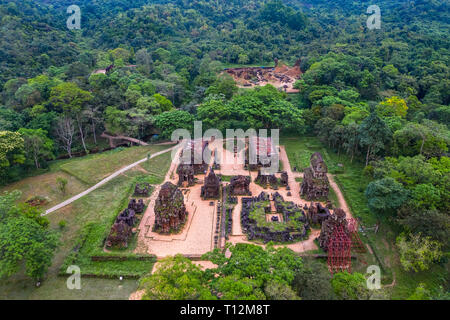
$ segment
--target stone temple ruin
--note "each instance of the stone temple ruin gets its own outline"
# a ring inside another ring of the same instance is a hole
[[[128,245],[128,241],[132,233],[132,230],[137,220],[136,214],[140,214],[144,212],[145,205],[142,199],[136,202],[136,199],[132,199],[129,204],[127,209],[120,213],[116,219],[112,227],[109,235],[106,241],[106,247],[113,247],[126,248]]]
[[[185,223],[187,216],[186,208],[184,202],[184,197],[181,191],[173,184],[167,181],[161,188],[157,200],[156,200],[154,209],[155,213],[155,222],[154,231],[160,233],[168,234],[174,231],[179,231],[180,227]]]
[[[280,185],[286,187],[290,186],[289,185],[288,178],[288,173],[286,171],[282,171],[281,174],[280,181]]]
[[[210,172],[206,178],[205,177],[204,185],[201,190],[201,195],[203,199],[215,199],[219,198],[220,194],[220,181],[219,177],[215,174],[213,169],[211,168]]]
[[[177,169],[177,173],[179,178],[178,181],[178,186],[181,186],[186,187],[195,185],[195,180],[194,169],[193,165],[184,164],[180,164]]]
[[[240,176],[235,176],[231,178],[230,184],[229,186],[230,190],[230,194],[234,196],[238,196],[251,195],[250,190],[249,188],[251,180],[250,176],[246,176],[238,175]]]
[[[323,250],[328,251],[329,242],[333,235],[334,229],[341,228],[346,233],[348,233],[348,224],[346,218],[346,214],[343,209],[338,208],[334,210],[334,214],[331,215],[325,220],[322,223],[321,233],[319,237],[319,245]]]
[[[306,217],[302,209],[292,202],[285,202],[283,198],[279,193],[275,193],[273,196],[277,213],[281,215],[282,221],[276,216],[271,215],[270,196],[263,192],[258,197],[248,198],[242,198],[242,204],[241,221],[243,230],[247,235],[249,240],[258,239],[263,240],[265,244],[270,241],[283,242],[289,242],[301,240],[307,235],[308,225]],[[272,216],[268,222],[267,216]]]
[[[261,170],[258,170],[258,175],[255,180],[255,184],[256,183],[260,185],[264,188],[268,187],[266,186],[269,185],[270,185],[271,188],[275,188],[278,187],[278,180],[275,175],[263,175],[261,172]]]
[[[136,183],[134,194],[135,197],[148,197],[151,190],[151,185],[147,183],[138,183],[137,185]]]
[[[276,148],[273,143],[271,137],[263,137],[251,136],[248,143],[248,147],[246,150],[245,167],[251,171],[256,171],[262,168],[266,168],[271,167],[273,159],[279,159]],[[251,159],[252,156],[255,159]]]
[[[203,157],[203,153],[209,145],[209,141],[199,141],[189,140],[180,155],[180,163],[177,169],[177,173],[179,178],[178,183],[179,186],[189,187],[195,185],[195,175],[200,174],[205,174],[208,168],[208,164],[204,161]]]
[[[327,175],[328,170],[326,165],[323,159],[321,154],[317,152],[312,155],[310,161],[311,165],[304,170],[304,175],[302,184],[300,192],[303,197],[309,200],[327,199],[329,194],[329,190],[330,184]]]
[[[331,211],[327,208],[322,206],[322,204],[318,203],[312,204],[312,202],[307,212],[307,217],[311,224],[320,224],[320,225],[331,216]]]
[[[292,67],[287,66],[279,63],[278,59],[275,59],[275,67],[255,67],[233,68],[227,68],[223,71],[234,79],[238,86],[249,88],[256,86],[262,86],[270,84],[281,90],[288,92],[297,92],[299,91],[293,88],[294,83],[301,77],[302,73],[300,66],[302,60],[297,60],[296,64]]]

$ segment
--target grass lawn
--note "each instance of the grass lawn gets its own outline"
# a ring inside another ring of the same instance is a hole
[[[137,178],[158,182],[162,182],[162,178],[166,173],[170,164],[170,152],[146,162],[144,166],[149,169],[153,168],[155,173],[146,173],[137,167],[111,181],[86,196],[63,208],[47,216],[50,221],[50,227],[59,230],[58,223],[62,220],[66,221],[66,227],[60,231],[62,244],[56,253],[46,278],[39,288],[35,287],[33,281],[26,277],[21,273],[7,280],[0,281],[0,299],[126,299],[138,286],[138,280],[128,280],[121,282],[116,280],[122,273],[137,274],[143,274],[151,272],[153,265],[152,261],[94,262],[84,258],[78,261],[82,273],[100,274],[107,273],[114,279],[102,279],[82,278],[82,291],[68,290],[66,286],[66,277],[58,276],[61,266],[66,258],[72,251],[80,236],[80,231],[88,224],[96,225],[101,238],[95,238],[92,232],[92,244],[96,245],[103,240],[104,235],[108,232],[114,218],[126,204],[131,195],[134,184]],[[102,253],[102,248],[98,246],[83,248],[87,251],[92,249]],[[37,186],[41,175],[33,179]],[[54,167],[53,173],[58,171]],[[148,152],[147,147],[144,156]]]
[[[396,226],[386,219],[377,216],[369,211],[364,193],[366,188],[370,181],[362,172],[364,165],[356,160],[351,164],[348,156],[344,154],[338,155],[333,151],[325,146],[315,137],[282,137],[280,143],[285,146],[288,157],[292,167],[297,166],[299,171],[309,166],[310,155],[315,152],[321,152],[330,172],[334,174],[335,179],[343,193],[353,215],[361,220],[362,225],[366,227],[372,227],[379,221],[381,225],[377,234],[372,231],[368,231],[364,234],[359,233],[362,241],[370,244],[374,254],[366,253],[357,255],[358,259],[352,262],[352,270],[365,274],[368,266],[373,265],[379,265],[382,271],[382,285],[388,285],[395,282],[395,286],[386,287],[393,299],[406,299],[411,295],[420,283],[425,283],[428,289],[435,288],[443,283],[449,275],[448,263],[441,265],[434,265],[429,271],[416,273],[404,271],[401,267],[395,243],[395,239],[399,232]],[[329,199],[333,201],[334,196],[331,192]],[[337,165],[342,164],[343,168]]]
[[[90,155],[65,164],[60,167],[61,170],[77,178],[81,181],[89,185],[94,185],[114,172],[125,166],[145,158],[149,153],[152,154],[169,148],[170,146],[162,145],[164,146],[144,146],[125,148],[120,148],[102,153]]]
[[[171,157],[171,151],[166,153],[156,158],[157,160],[153,159],[142,164],[141,163],[141,167],[149,173],[151,178],[149,183],[154,184],[160,184],[163,182],[172,162]]]
[[[17,182],[0,188],[0,193],[7,191],[20,190],[22,195],[19,201],[23,202],[34,196],[41,196],[48,199],[48,203],[41,208],[48,209],[85,190],[113,172],[123,167],[145,158],[148,153],[154,153],[172,147],[170,146],[146,146],[144,147],[136,147],[116,149],[99,154],[89,155],[85,157],[63,160],[54,161],[50,163],[48,172],[42,174],[29,177]],[[64,195],[58,190],[56,181],[58,177],[64,178],[68,180],[67,189]],[[155,170],[151,172],[157,174],[158,179],[161,172]],[[170,152],[160,157],[170,158]]]

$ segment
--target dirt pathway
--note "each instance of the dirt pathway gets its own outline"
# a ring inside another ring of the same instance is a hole
[[[327,174],[330,184],[335,193],[338,198],[339,205],[341,209],[343,209],[346,213],[346,218],[349,219],[353,218],[352,214],[340,189],[336,182],[335,183],[334,176],[331,174]]]

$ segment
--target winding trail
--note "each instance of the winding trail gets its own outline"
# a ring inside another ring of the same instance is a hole
[[[171,151],[180,146],[178,145],[174,146],[174,147],[152,154],[150,158],[146,158],[129,165],[115,172],[95,185],[91,187],[83,192],[79,194],[74,196],[67,200],[47,210],[42,216],[45,216],[64,207],[85,196],[112,180],[123,173],[149,160]]]

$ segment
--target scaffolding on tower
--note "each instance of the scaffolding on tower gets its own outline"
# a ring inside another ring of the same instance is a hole
[[[328,245],[328,265],[329,269],[332,274],[342,272],[344,271],[351,272],[351,254],[352,240],[342,224],[336,225],[334,229]]]
[[[352,243],[352,250],[358,253],[364,253],[366,252],[366,248],[362,242],[359,236],[358,231],[358,224],[357,220],[352,218],[353,219],[348,219],[348,228],[350,235]]]

